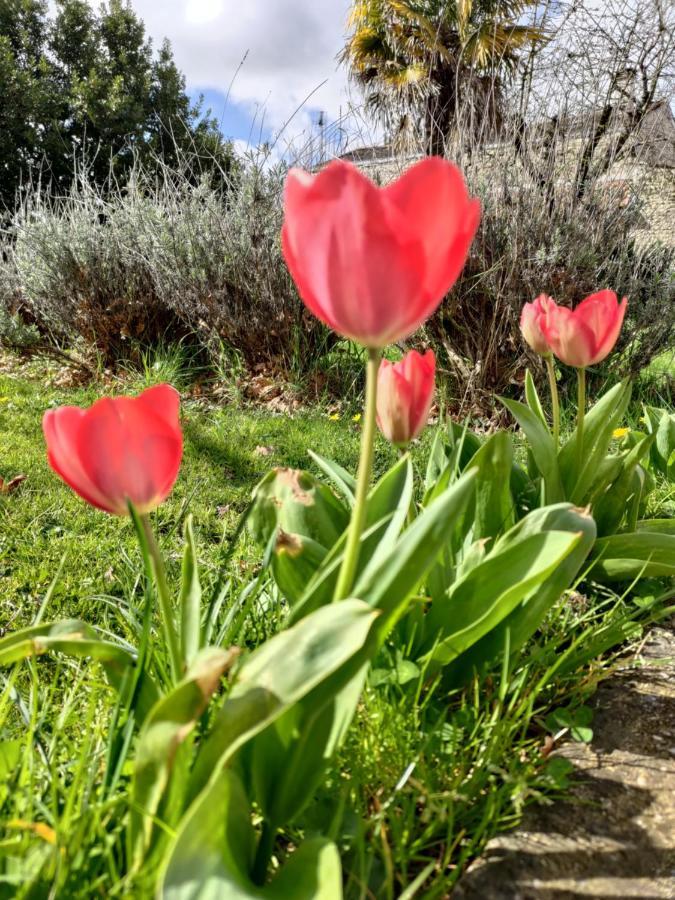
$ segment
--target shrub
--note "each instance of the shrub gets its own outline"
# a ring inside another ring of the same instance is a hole
[[[675,314],[673,306],[675,249],[640,237],[635,228],[640,219],[639,201],[620,209],[615,202],[575,203],[572,184],[560,186],[554,206],[549,206],[536,186],[513,157],[508,165],[486,169],[484,160],[467,167],[474,190],[484,202],[481,225],[468,265],[453,292],[425,329],[441,358],[455,372],[463,389],[472,394],[507,390],[511,382],[520,381],[527,360],[519,332],[519,318],[523,304],[543,292],[554,295],[558,302],[573,304],[604,286],[629,297],[627,324],[621,339],[621,374],[636,373],[660,353],[672,346],[675,335]]]
[[[323,372],[333,350],[334,338],[306,313],[297,296],[281,254],[279,238],[285,166],[265,167],[250,159],[235,169],[222,187],[214,187],[209,178],[198,178],[185,161],[177,171],[164,166],[153,179],[137,167],[128,185],[99,190],[82,175],[67,197],[53,197],[39,186],[29,190],[9,229],[0,270],[0,304],[63,343],[82,338],[109,362],[135,356],[139,347],[173,339],[193,341],[216,364],[224,344],[234,349],[250,367],[263,362],[292,373]],[[451,370],[463,395],[490,403],[491,391],[508,391],[514,382],[519,384],[527,361],[517,326],[522,305],[544,290],[561,302],[576,302],[604,285],[629,296],[628,326],[623,333],[619,367],[633,374],[674,343],[673,250],[641,235],[640,183],[635,181],[631,202],[623,203],[623,185],[617,193],[598,185],[579,203],[573,182],[557,181],[552,195],[538,181],[506,139],[496,148],[475,146],[464,158],[461,146],[454,151],[483,205],[482,221],[465,273],[417,342],[434,346],[441,366]],[[368,172],[379,180],[391,177],[392,167]]]
[[[0,305],[0,344],[22,352],[29,351],[40,343],[40,335],[35,325],[27,322],[17,313],[12,313],[9,308]]]
[[[151,179],[138,167],[123,189],[113,182],[103,191],[82,175],[66,197],[53,196],[38,186],[27,193],[8,230],[0,276],[0,300],[6,308],[20,309],[41,329],[65,341],[81,336],[111,361],[128,356],[135,345],[152,343],[167,336],[178,339],[189,335],[202,347],[219,352],[223,342],[237,348],[249,363],[281,357],[286,363],[313,356],[302,349],[323,334],[322,326],[309,322],[295,293],[281,256],[278,236],[282,213],[280,198],[284,173],[281,167],[266,170],[250,161],[237,169],[223,187],[214,187],[208,177],[197,178],[186,162],[176,171],[163,166],[159,175]]]

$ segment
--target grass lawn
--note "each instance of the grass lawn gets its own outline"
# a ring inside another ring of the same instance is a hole
[[[64,616],[100,619],[108,613],[100,598],[124,595],[137,568],[137,547],[130,521],[104,515],[83,503],[49,468],[41,428],[42,414],[50,407],[65,404],[87,406],[103,393],[135,392],[148,385],[139,380],[67,389],[50,384],[59,370],[29,364],[21,374],[0,374],[0,476],[7,481],[17,475],[27,475],[26,481],[12,494],[0,496],[0,598],[0,629],[20,628],[32,621],[59,566],[63,566],[45,614],[51,618]],[[272,466],[313,467],[305,449],[312,448],[354,469],[358,456],[359,428],[349,416],[334,420],[324,410],[277,414],[264,409],[227,404],[220,406],[189,398],[181,403],[185,445],[180,477],[171,497],[155,514],[155,527],[169,560],[175,560],[182,542],[180,524],[188,505],[194,517],[203,565],[214,565],[224,536],[233,530],[255,484]],[[238,555],[242,566],[255,565],[260,554],[244,540]],[[394,459],[390,446],[380,440],[376,465],[384,467]]]
[[[347,898],[445,897],[462,869],[493,833],[516,822],[527,802],[564,790],[568,769],[545,750],[551,711],[565,707],[581,720],[596,683],[610,671],[615,650],[622,653],[646,623],[639,604],[605,589],[589,596],[571,592],[563,597],[513,672],[500,672],[463,692],[444,696],[385,657],[376,662],[350,735],[309,808],[283,837],[288,845],[317,829],[329,834],[341,847]],[[0,671],[0,897],[150,897],[124,870],[123,823],[128,814],[127,773],[121,771],[113,783],[101,785],[108,724],[114,713],[114,698],[95,665],[46,658]],[[76,497],[47,467],[40,423],[44,409],[61,404],[87,405],[103,392],[135,391],[145,386],[142,380],[72,388],[59,386],[59,370],[43,364],[0,361],[0,477],[28,476],[14,492],[0,495],[0,636],[32,623],[39,614],[45,621],[76,616],[127,638],[129,613],[140,594],[138,549],[130,522],[95,511]],[[204,582],[215,580],[224,538],[232,534],[254,486],[271,466],[312,467],[305,451],[309,447],[355,470],[360,428],[348,414],[335,421],[320,408],[280,414],[231,402],[219,406],[189,397],[183,402],[184,461],[175,491],[153,517],[173,584],[178,576],[182,521],[189,505],[194,518]],[[243,644],[255,645],[276,628],[282,612],[272,601],[253,609],[240,636]],[[260,567],[260,550],[244,535],[230,563],[230,578],[240,584]],[[395,459],[394,451],[378,438],[375,469],[382,470]],[[664,505],[672,502],[665,484],[660,492]],[[11,776],[12,790],[2,787]]]

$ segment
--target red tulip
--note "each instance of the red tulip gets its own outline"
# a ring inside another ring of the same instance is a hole
[[[533,302],[524,304],[521,314],[520,327],[524,339],[535,352],[543,356],[551,353],[551,349],[541,329],[541,319],[551,305],[555,306],[553,299],[542,293]]]
[[[627,303],[627,297],[618,303],[617,295],[612,291],[604,290],[585,298],[574,310],[551,303],[546,309],[545,315],[540,318],[541,329],[550,348],[561,361],[573,367],[582,368],[596,364],[606,358],[616,343],[624,319]]]
[[[85,410],[69,405],[46,411],[43,420],[43,429],[47,445],[49,464],[62,480],[91,505],[116,515],[127,514],[129,500],[140,514],[145,514],[158,506],[169,494],[176,480],[182,456],[182,435],[179,423],[179,394],[172,386],[164,384],[145,390],[137,397],[102,398]]]
[[[382,433],[388,440],[397,445],[405,445],[417,437],[427,423],[433,399],[435,380],[435,354],[430,350],[423,356],[416,351],[408,352],[402,360],[394,364],[386,360],[381,363],[378,375],[377,408],[377,423]]]
[[[302,299],[311,312],[338,333],[371,348],[380,348],[409,336],[434,312],[461,272],[480,219],[480,203],[470,198],[461,173],[454,165],[439,158],[428,158],[407,170],[397,181],[380,189],[352,164],[335,160],[315,176],[296,169],[289,171],[285,194],[285,219],[282,234],[283,253]]]

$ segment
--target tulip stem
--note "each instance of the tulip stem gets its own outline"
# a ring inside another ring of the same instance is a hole
[[[144,536],[146,540],[156,582],[161,616],[162,628],[169,653],[173,678],[176,683],[181,679],[183,667],[180,646],[174,623],[172,607],[163,558],[153,532],[148,515],[140,516]]]
[[[584,460],[583,451],[584,425],[585,417],[586,395],[586,388],[585,369],[581,367],[577,369],[578,387],[578,407],[577,430],[577,454],[578,468],[580,472]]]
[[[382,350],[370,348],[366,374],[366,395],[355,501],[350,523],[343,562],[341,567],[334,595],[335,600],[345,599],[352,588],[360,550],[360,541],[366,519],[366,502],[372,474],[374,442],[376,425],[377,379]]]
[[[558,390],[554,364],[552,355],[549,353],[545,358],[550,390],[552,409],[553,441],[557,453],[559,444],[560,428],[560,407]]]
[[[267,873],[274,848],[274,844],[277,830],[269,821],[265,819],[262,824],[262,829],[253,865],[252,879],[256,885],[261,887],[265,884]]]

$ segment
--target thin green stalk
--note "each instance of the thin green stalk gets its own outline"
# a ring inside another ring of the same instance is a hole
[[[382,350],[370,348],[367,366],[366,381],[366,396],[355,502],[349,527],[344,558],[337,582],[334,599],[339,600],[346,598],[352,588],[360,550],[360,541],[364,526],[366,514],[366,501],[371,479],[376,421],[377,379]]]
[[[262,824],[262,829],[261,834],[257,848],[252,873],[252,879],[255,884],[259,886],[263,886],[266,880],[267,872],[272,855],[276,833],[276,828],[270,824],[269,820],[264,820]]]
[[[560,411],[559,396],[552,354],[548,354],[545,358],[550,390],[552,408],[553,430],[553,439],[556,452],[559,446],[560,428]]]
[[[578,407],[577,430],[577,452],[578,472],[580,472],[584,460],[583,449],[584,428],[586,397],[586,388],[585,369],[582,367],[577,369],[578,385]]]
[[[416,511],[414,498],[411,499],[406,516],[406,526],[409,527],[415,519],[415,513]],[[408,445],[397,447],[399,459],[403,459],[408,453]]]
[[[135,528],[141,551],[145,573],[144,595],[141,630],[138,640],[136,665],[125,674],[113,711],[109,729],[103,783],[110,797],[115,790],[130,748],[135,726],[134,707],[147,671],[152,653],[150,638],[152,616],[154,607],[153,576],[154,570],[146,533],[142,520],[131,503],[128,503],[129,513]]]
[[[171,664],[171,670],[174,682],[178,682],[182,676],[183,668],[179,641],[175,626],[171,601],[163,559],[152,530],[148,515],[147,514],[140,517],[154,572],[160,608],[162,627],[169,652]]]

